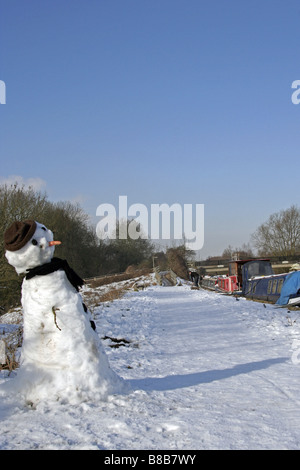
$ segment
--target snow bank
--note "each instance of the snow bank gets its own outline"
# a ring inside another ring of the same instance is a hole
[[[231,297],[202,290],[190,290],[188,286],[160,287],[153,286],[139,292],[129,293],[120,299],[102,304],[94,310],[98,333],[113,371],[132,388],[129,394],[109,395],[106,401],[90,400],[75,406],[63,402],[38,404],[34,411],[9,396],[2,397],[0,404],[0,449],[157,449],[185,450],[190,449],[300,449],[300,405],[299,392],[300,366],[297,357],[300,346],[300,321],[298,313],[242,299],[238,301]],[[112,347],[114,342],[104,337],[126,339],[122,346]],[[2,371],[0,381],[13,383],[14,378]]]

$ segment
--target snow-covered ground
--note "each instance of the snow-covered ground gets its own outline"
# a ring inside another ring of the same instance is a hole
[[[51,401],[39,404],[34,410],[8,395],[0,401],[0,449],[101,449],[119,450],[142,449],[154,450],[225,449],[300,449],[300,314],[273,306],[230,297],[203,290],[191,290],[188,285],[172,287],[149,286],[143,291],[129,293],[120,299],[102,304],[93,311],[100,337],[110,337],[102,341],[112,369],[130,384],[131,390],[128,395],[110,396],[106,402],[87,402],[74,406]],[[1,371],[0,383],[14,380],[14,376]],[[116,339],[124,340],[117,344]]]

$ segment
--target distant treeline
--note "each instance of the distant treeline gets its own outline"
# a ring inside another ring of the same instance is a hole
[[[72,268],[83,278],[98,276],[104,274],[122,272],[130,265],[151,266],[153,248],[149,240],[140,239],[136,240],[114,240],[102,241],[96,235],[95,229],[89,222],[89,217],[79,205],[68,202],[60,202],[54,203],[48,200],[46,195],[31,188],[20,187],[17,183],[10,186],[4,185],[0,186],[0,306],[5,307],[19,302],[20,296],[20,287],[22,280],[22,276],[17,276],[14,269],[9,265],[4,255],[3,235],[5,231],[11,223],[17,220],[33,219],[42,223],[54,233],[54,238],[62,242],[60,246],[56,247],[55,256],[66,259]]]
[[[130,266],[136,266],[140,268],[152,268],[153,264],[158,265],[163,269],[172,268],[179,277],[187,278],[187,261],[191,253],[183,246],[168,248],[165,253],[155,253],[155,249],[150,240],[141,238],[135,239],[129,238],[119,240],[117,227],[116,239],[106,240],[101,240],[97,237],[95,228],[89,223],[89,217],[78,204],[67,202],[60,202],[54,203],[48,200],[46,195],[31,188],[21,187],[17,183],[10,186],[4,185],[0,186],[0,307],[9,308],[19,304],[23,277],[17,275],[13,267],[9,265],[5,257],[3,240],[4,232],[12,222],[32,219],[42,223],[54,233],[54,239],[62,242],[55,250],[55,256],[66,259],[71,267],[83,278],[89,278],[114,273],[122,273]]]

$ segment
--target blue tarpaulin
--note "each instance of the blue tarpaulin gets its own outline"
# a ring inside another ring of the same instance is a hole
[[[276,303],[280,305],[287,305],[290,298],[290,296],[295,296],[300,288],[300,271],[295,271],[297,272],[293,272],[287,276],[282,287],[281,294],[279,298]]]

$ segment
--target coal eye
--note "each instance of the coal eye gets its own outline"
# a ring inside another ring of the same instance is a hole
[[[37,245],[38,244],[37,240],[33,239],[32,242],[33,245]]]

